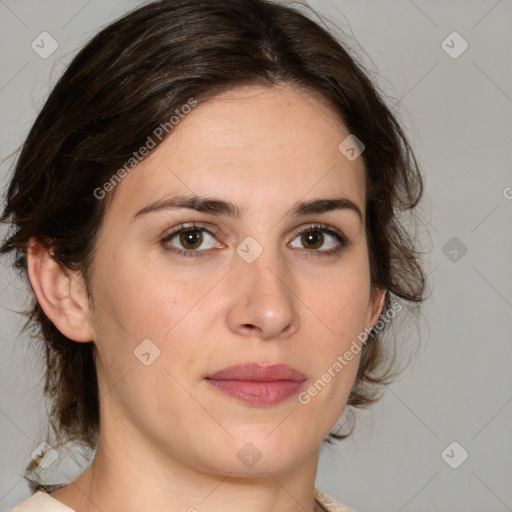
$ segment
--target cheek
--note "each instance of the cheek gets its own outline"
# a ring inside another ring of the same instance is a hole
[[[105,319],[107,324],[112,324],[113,330],[120,330],[133,339],[155,338],[162,339],[193,307],[197,300],[198,290],[194,283],[185,282],[177,278],[171,279],[168,274],[157,271],[150,265],[127,259],[105,268],[103,275],[98,275],[95,296],[100,307],[104,305],[107,315]]]
[[[176,384],[170,374],[182,381],[187,378],[187,372],[198,365],[198,352],[202,349],[198,345],[211,336],[211,329],[214,318],[220,315],[218,307],[207,294],[212,285],[209,281],[200,283],[169,275],[169,271],[160,271],[150,264],[145,265],[126,259],[118,262],[116,267],[106,267],[102,275],[98,272],[94,294],[97,307],[95,322],[96,342],[104,367],[109,373],[104,372],[111,385],[131,371],[129,380],[138,384],[126,394],[134,400],[137,394],[143,394],[148,390],[171,388]],[[203,364],[208,363],[207,357],[204,353],[201,357]]]
[[[110,408],[122,407],[124,414],[129,415],[133,422],[147,421],[155,415],[170,414],[177,416],[186,415],[191,400],[182,387],[189,377],[188,373],[197,363],[198,347],[194,340],[199,340],[204,332],[201,322],[208,322],[200,314],[205,306],[198,301],[205,292],[192,282],[184,282],[174,278],[171,282],[162,280],[161,274],[126,263],[105,273],[102,279],[98,274],[94,296],[96,304],[95,324],[97,335],[96,343],[100,357],[99,375],[107,403],[111,401]],[[104,279],[110,273],[111,279]]]
[[[330,418],[326,423],[338,417],[349,395],[356,377],[361,355],[360,351],[370,299],[370,284],[367,266],[360,266],[342,268],[316,281],[315,292],[309,294],[303,314],[304,321],[301,328],[306,328],[309,340],[314,344],[314,352],[311,352],[311,365],[314,370],[312,380],[302,403],[322,416]],[[304,289],[301,296],[307,296]]]
[[[326,338],[332,338],[333,344],[340,348],[343,341],[357,335],[364,327],[370,301],[370,281],[367,267],[363,265],[353,266],[348,265],[317,277],[313,282],[307,276],[304,279],[300,293],[300,298],[304,297],[304,304],[311,309],[311,322],[318,324],[318,332],[324,332],[331,335]]]

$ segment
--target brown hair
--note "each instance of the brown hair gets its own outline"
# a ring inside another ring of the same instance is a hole
[[[300,8],[266,0],[160,0],[142,6],[103,29],[75,57],[50,94],[22,146],[6,196],[6,205],[1,220],[11,227],[0,249],[1,253],[15,252],[13,265],[27,278],[27,241],[34,235],[53,251],[60,264],[83,273],[86,283],[94,253],[95,241],[108,201],[96,199],[93,191],[102,186],[145,143],[148,136],[192,97],[200,102],[241,84],[257,84],[271,87],[283,82],[314,93],[325,100],[351,133],[363,142],[366,171],[366,230],[372,286],[387,289],[383,311],[389,310],[393,300],[403,302],[411,313],[424,299],[425,279],[416,245],[401,223],[398,213],[414,209],[422,194],[422,179],[414,154],[398,122],[361,66],[329,31],[302,12]],[[35,300],[24,327],[35,326],[45,354],[45,394],[53,401],[49,419],[60,445],[74,440],[91,449],[96,446],[99,427],[99,396],[91,343],[75,343],[58,331]],[[385,344],[384,337],[389,321],[381,331],[372,330],[363,349],[357,377],[346,405],[361,408],[378,400],[382,386],[394,378],[396,348]],[[326,440],[342,439],[349,434],[331,432]]]

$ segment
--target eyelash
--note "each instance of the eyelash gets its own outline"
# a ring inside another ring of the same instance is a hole
[[[304,249],[305,253],[310,257],[324,257],[337,255],[345,248],[349,246],[351,242],[348,238],[332,228],[328,225],[322,224],[312,224],[294,233],[294,238],[310,231],[319,231],[334,237],[340,245],[337,248],[328,250],[313,250]],[[166,234],[161,241],[163,245],[168,242],[181,233],[191,231],[204,231],[216,238],[216,234],[200,223],[193,222],[189,224],[180,226],[174,230]],[[185,250],[174,248],[170,249],[165,247],[165,250],[172,252],[181,257],[200,257],[209,250]]]

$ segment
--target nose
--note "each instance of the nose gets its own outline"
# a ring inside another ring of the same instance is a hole
[[[289,337],[299,329],[300,319],[297,308],[298,298],[294,293],[292,281],[285,262],[269,250],[265,250],[256,260],[251,263],[239,259],[230,275],[230,288],[235,291],[230,295],[230,301],[228,306],[227,321],[230,329],[237,334],[248,337],[255,336],[265,340]]]

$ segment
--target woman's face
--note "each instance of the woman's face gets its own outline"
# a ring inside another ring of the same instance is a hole
[[[365,231],[365,170],[362,158],[349,159],[337,148],[349,134],[327,107],[305,91],[287,87],[267,89],[254,86],[232,90],[193,108],[173,129],[170,136],[122,180],[107,211],[97,241],[91,277],[92,307],[90,314],[100,383],[102,434],[137,449],[148,450],[203,471],[245,475],[286,470],[311,457],[340,416],[354,382],[359,361],[360,333],[374,324],[380,312],[380,294],[372,298]],[[294,374],[262,372],[259,383],[248,369],[224,379],[207,379],[224,368],[247,363],[287,365],[299,371]],[[182,207],[165,204],[181,195],[217,201],[201,212],[201,199]],[[348,350],[354,354],[352,360],[340,359]],[[170,234],[186,226],[188,232]],[[349,239],[345,246],[337,236]]]

